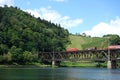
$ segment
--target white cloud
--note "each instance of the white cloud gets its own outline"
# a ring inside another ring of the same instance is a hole
[[[2,6],[6,5],[10,6],[14,4],[14,0],[0,0],[0,6],[4,7]]]
[[[30,13],[36,17],[41,17],[39,18],[45,19],[54,23],[61,24],[61,26],[67,29],[73,27],[77,26],[81,24],[82,24],[83,20],[79,18],[75,19],[71,19],[71,17],[67,16],[63,16],[59,13],[56,11],[51,9],[51,7],[47,7],[49,8],[43,8],[31,10],[32,9],[25,10]]]
[[[120,18],[118,17],[117,16],[115,20],[110,20],[110,22],[109,23],[101,22],[93,27],[91,30],[85,31],[84,30],[85,33],[94,37],[96,36],[101,37],[104,35],[109,34],[116,34],[120,35]]]

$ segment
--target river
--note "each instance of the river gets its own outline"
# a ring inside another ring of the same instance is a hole
[[[104,68],[1,68],[0,71],[0,80],[120,80],[120,69],[112,69],[112,70]]]

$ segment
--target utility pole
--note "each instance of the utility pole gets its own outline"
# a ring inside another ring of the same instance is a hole
[[[109,41],[109,37],[108,39],[108,61],[110,61],[110,52],[109,45],[110,47]]]
[[[109,41],[109,37],[108,39],[108,58],[107,67],[108,69],[112,69],[112,62],[110,58],[110,53],[109,44],[110,46]]]
[[[52,67],[55,67],[55,55],[54,55],[54,44],[53,44],[53,54],[52,54]],[[54,34],[53,37],[54,37]],[[54,43],[54,42],[53,43]]]
[[[54,52],[54,45],[53,47],[53,51],[52,62],[52,67],[56,66],[55,65],[55,61]]]

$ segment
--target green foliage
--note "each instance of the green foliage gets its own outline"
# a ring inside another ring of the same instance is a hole
[[[120,39],[119,35],[114,34],[110,34],[102,36],[108,40],[110,45],[120,45]]]
[[[8,52],[8,48],[7,45],[3,44],[0,44],[0,55],[2,55]]]
[[[36,18],[28,13],[23,11],[16,7],[8,7],[6,4],[5,7],[0,7],[0,55],[7,54],[9,51],[12,55],[12,61],[18,63],[25,63],[23,62],[23,58],[24,58],[27,60],[27,57],[25,58],[25,56],[28,56],[29,58],[31,54],[34,55],[34,61],[38,61],[35,58],[37,58],[36,53],[40,52],[41,51],[53,51],[53,47],[55,51],[64,51],[66,48],[66,46],[69,42],[69,34],[68,30],[67,30],[63,28],[59,25],[52,23],[40,18]],[[29,61],[31,62],[31,60],[28,60]],[[27,51],[29,52],[26,52]],[[24,53],[24,56],[23,55]]]
[[[7,54],[0,55],[0,63],[5,63],[3,64],[7,63],[8,63],[8,64],[12,62],[12,55],[9,51]]]
[[[28,64],[33,62],[37,62],[38,60],[38,56],[39,55],[35,54],[30,53],[32,52],[26,51],[24,52],[23,53],[23,59],[25,64]]]
[[[31,52],[26,51],[24,52],[23,53],[23,58],[26,65],[28,62],[32,62],[33,59],[32,54]]]
[[[0,63],[4,63],[4,59],[3,55],[0,55]]]
[[[12,55],[9,51],[6,55],[6,58],[8,59],[6,59],[9,64],[12,60]]]
[[[14,46],[10,49],[10,53],[12,54],[12,61],[17,63],[22,64],[23,62],[23,52],[21,48],[16,48],[16,46]]]

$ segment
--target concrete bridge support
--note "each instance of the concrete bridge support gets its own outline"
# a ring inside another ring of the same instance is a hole
[[[61,61],[54,61],[53,59],[52,63],[52,67],[59,66],[60,66]]]
[[[111,60],[113,61],[109,60],[108,60],[107,64],[107,68],[110,69],[116,69],[117,67],[116,60]]]
[[[55,67],[55,60],[52,60],[52,67]]]
[[[107,68],[110,69],[112,69],[112,61],[108,60],[107,64]]]

